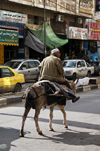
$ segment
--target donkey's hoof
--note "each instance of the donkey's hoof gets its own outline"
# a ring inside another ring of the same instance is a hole
[[[39,131],[38,134],[41,135],[43,134],[42,131]]]
[[[25,135],[20,133],[20,137],[25,137],[23,136]]]
[[[68,128],[67,124],[65,127],[66,128]]]
[[[50,131],[54,131],[53,127],[52,129],[51,127]]]

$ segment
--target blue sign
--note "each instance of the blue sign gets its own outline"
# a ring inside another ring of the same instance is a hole
[[[88,50],[88,41],[83,41],[83,50],[89,51]]]
[[[22,24],[14,23],[8,22],[0,21],[0,25],[6,26],[9,27],[15,27],[19,29],[19,34],[21,37],[22,35],[24,39],[24,25]]]

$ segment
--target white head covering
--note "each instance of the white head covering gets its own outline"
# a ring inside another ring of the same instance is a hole
[[[58,50],[60,49],[56,48],[52,50],[51,53],[51,54],[55,54],[53,53],[60,51]]]

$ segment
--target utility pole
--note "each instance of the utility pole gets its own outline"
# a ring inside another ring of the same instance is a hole
[[[45,0],[44,1],[44,46],[45,58],[47,56],[46,45],[46,18],[45,5]]]

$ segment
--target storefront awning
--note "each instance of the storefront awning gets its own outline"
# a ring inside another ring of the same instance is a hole
[[[56,36],[56,35],[53,31],[50,25],[48,24],[50,23],[46,23],[46,46],[47,46],[52,49],[55,48],[65,45],[68,41],[67,39],[61,39]],[[44,43],[44,24],[42,24],[38,30],[32,30],[28,28],[40,41]]]
[[[40,53],[43,53],[44,55],[44,44],[36,37],[29,31],[28,30],[28,35],[26,36],[24,45],[25,45],[31,48]]]
[[[18,40],[18,31],[11,30],[1,29],[0,30],[0,44],[7,45],[13,45],[18,46],[19,45]]]

